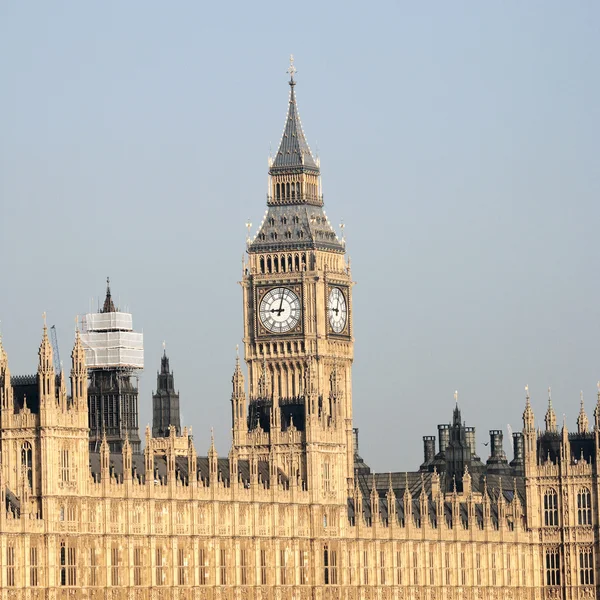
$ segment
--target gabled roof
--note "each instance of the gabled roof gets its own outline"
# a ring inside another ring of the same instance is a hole
[[[295,94],[295,87],[296,83],[292,76],[289,82],[290,87],[289,106],[285,125],[281,141],[277,153],[270,170],[272,174],[288,170],[293,170],[304,169],[318,172],[319,168],[312,154],[307,142],[303,131],[297,106]]]

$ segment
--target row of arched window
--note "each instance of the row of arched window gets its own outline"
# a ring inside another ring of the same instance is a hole
[[[307,253],[296,253],[294,254],[288,254],[260,256],[259,261],[259,272],[262,274],[269,273],[292,272],[305,271],[307,268]]]
[[[287,353],[296,353],[305,351],[305,347],[304,342],[293,341],[295,342],[275,342],[268,344],[259,344],[258,349],[258,355],[270,354],[275,355],[279,354],[283,355],[287,349]]]
[[[302,198],[302,186],[300,181],[293,181],[295,182],[277,183],[275,186],[275,196],[277,201],[288,200],[298,200]],[[317,196],[317,185],[313,183],[307,182],[305,184],[305,195],[313,198]]]
[[[558,512],[558,493],[552,488],[545,491],[544,496],[544,525],[548,527],[556,527],[559,525]],[[587,488],[581,488],[577,494],[577,521],[578,525],[592,525],[591,491]]]

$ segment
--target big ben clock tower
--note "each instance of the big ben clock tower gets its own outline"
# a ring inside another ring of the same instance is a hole
[[[269,185],[266,214],[255,237],[248,241],[248,259],[242,283],[244,304],[244,348],[249,380],[247,400],[241,370],[236,368],[232,400],[234,446],[240,458],[253,454],[260,460],[268,460],[289,478],[294,477],[321,500],[344,501],[352,484],[354,459],[352,432],[351,366],[353,359],[352,304],[352,280],[343,242],[336,235],[324,212],[319,163],[312,155],[301,125],[295,94],[295,69],[291,58],[289,107],[282,138],[276,156],[269,161]]]

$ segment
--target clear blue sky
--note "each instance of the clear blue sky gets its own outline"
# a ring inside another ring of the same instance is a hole
[[[550,384],[557,413],[573,429],[582,388],[591,418],[600,371],[599,167],[600,111],[600,4],[596,2],[303,2],[298,4],[243,2],[1,2],[0,7],[0,320],[13,374],[35,371],[44,310],[57,327],[65,365],[72,344],[74,315],[88,311],[90,299],[103,295],[105,277],[110,274],[116,299],[133,312],[136,327],[144,330],[147,368],[141,379],[141,423],[148,422],[162,340],[166,340],[181,397],[184,422],[194,427],[197,450],[206,452],[214,425],[218,452],[225,455],[229,446],[231,373],[242,333],[240,276],[247,218],[259,224],[265,208],[268,151],[280,140],[288,99],[286,68],[290,52],[296,56],[299,107],[309,143],[320,152],[327,213],[336,225],[343,217],[356,282],[354,301],[355,335],[354,406],[363,457],[377,470],[416,468],[422,459],[421,438],[451,417],[455,388],[467,423],[476,426],[480,452],[489,428],[520,428],[525,384],[529,383],[537,421],[542,422]]]

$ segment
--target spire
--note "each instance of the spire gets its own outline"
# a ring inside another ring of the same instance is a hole
[[[117,310],[112,299],[110,285],[110,280],[107,276],[107,288],[106,295],[103,307],[101,312],[104,313],[117,312]]]
[[[525,409],[523,415],[523,420],[524,430],[530,432],[534,431],[535,423],[534,418],[534,414],[531,406],[530,399],[529,389],[528,385],[525,386],[526,398],[526,404]]]
[[[161,369],[160,373],[163,375],[167,375],[170,374],[169,359],[167,355],[166,354],[166,344],[163,340],[162,348],[163,346],[163,354],[161,358]]]
[[[551,389],[549,386],[548,391],[548,408],[545,416],[546,432],[557,432],[556,415],[552,405],[551,393]]]
[[[39,358],[38,369],[38,380],[40,400],[41,405],[51,399],[56,400],[55,389],[56,386],[52,347],[48,335],[45,312],[43,316],[44,323],[43,328],[43,335],[42,340],[38,354]]]
[[[271,175],[292,169],[294,170],[311,171],[318,174],[319,169],[306,140],[302,127],[298,110],[295,94],[296,83],[294,76],[296,72],[293,55],[290,58],[290,66],[288,70],[290,77],[289,83],[290,89],[288,112],[280,145],[270,169]]]
[[[578,433],[582,434],[588,432],[589,425],[589,421],[587,416],[585,412],[584,406],[583,391],[580,391],[580,409],[579,414],[577,419]]]
[[[233,389],[233,393],[236,397],[244,395],[244,377],[241,368],[239,353],[239,347],[236,346],[236,363],[232,379]]]

